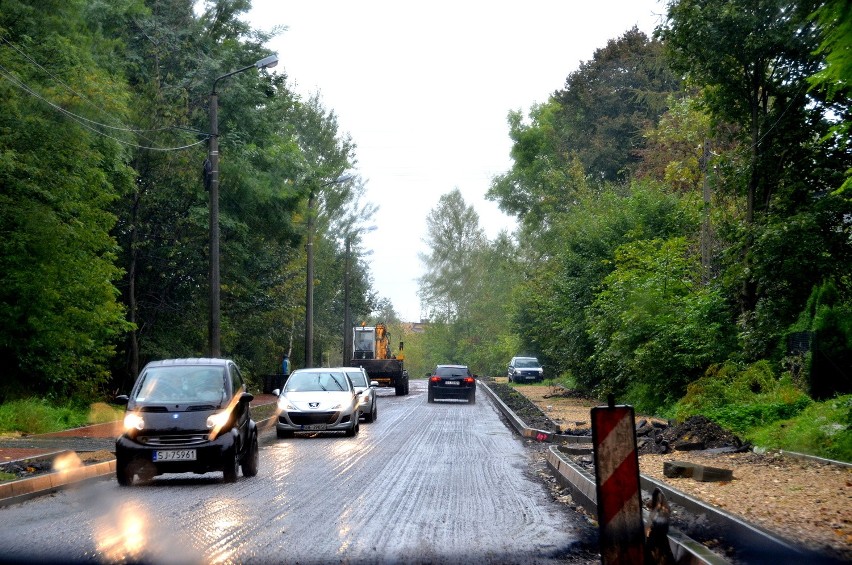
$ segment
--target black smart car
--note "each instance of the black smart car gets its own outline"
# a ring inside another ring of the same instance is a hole
[[[245,477],[256,476],[258,469],[258,435],[256,423],[251,419],[249,405],[253,397],[248,391],[235,362],[225,359],[201,359],[166,360],[151,362],[141,372],[129,396],[119,396],[116,400],[127,403],[123,434],[116,441],[116,477],[121,486],[130,486],[136,476],[144,480],[166,473],[223,471],[225,482],[236,482],[240,466]]]
[[[466,400],[470,403],[475,403],[476,382],[468,367],[464,365],[437,365],[433,373],[426,375],[428,379],[427,398],[430,403],[437,399],[459,399]]]

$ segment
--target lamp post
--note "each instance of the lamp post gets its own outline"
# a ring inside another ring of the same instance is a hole
[[[211,357],[219,357],[221,353],[220,338],[221,333],[220,310],[219,220],[218,143],[218,96],[216,92],[216,87],[219,81],[231,76],[254,68],[261,69],[275,67],[278,62],[278,56],[273,54],[257,61],[253,64],[221,76],[215,79],[209,99],[209,111],[211,128],[210,135],[208,161],[205,165],[205,182],[208,186],[209,192],[209,233],[210,245],[209,300],[210,310],[209,333],[209,351]]]
[[[313,294],[314,272],[313,247],[314,215],[315,191],[311,189],[308,200],[307,219],[306,258],[307,263],[306,270],[306,301],[305,324],[305,360],[304,367],[309,368],[313,367]],[[320,188],[345,182],[351,179],[352,175],[342,175],[337,178],[322,184]]]

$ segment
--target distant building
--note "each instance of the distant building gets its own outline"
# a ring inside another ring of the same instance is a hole
[[[428,325],[428,321],[424,320],[419,321],[421,322],[406,322],[401,324],[404,332],[407,333],[413,333],[420,334],[424,333],[427,325]]]

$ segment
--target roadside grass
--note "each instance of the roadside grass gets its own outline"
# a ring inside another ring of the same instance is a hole
[[[751,429],[746,436],[755,445],[806,453],[827,458],[852,463],[852,395],[846,395],[825,401],[812,403],[794,417]]]
[[[103,403],[96,403],[90,406],[77,405],[70,403],[62,405],[56,405],[44,399],[38,398],[30,398],[11,401],[0,405],[0,433],[13,433],[34,434],[49,433],[91,424],[110,422],[121,418],[123,414],[123,407],[116,407]]]

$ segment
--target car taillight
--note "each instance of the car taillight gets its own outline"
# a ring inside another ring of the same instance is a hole
[[[474,383],[474,379],[471,377],[465,377],[462,381],[469,384]]]
[[[430,376],[430,381],[433,382],[440,382],[441,380],[441,378],[437,376],[432,376],[431,378]]]

